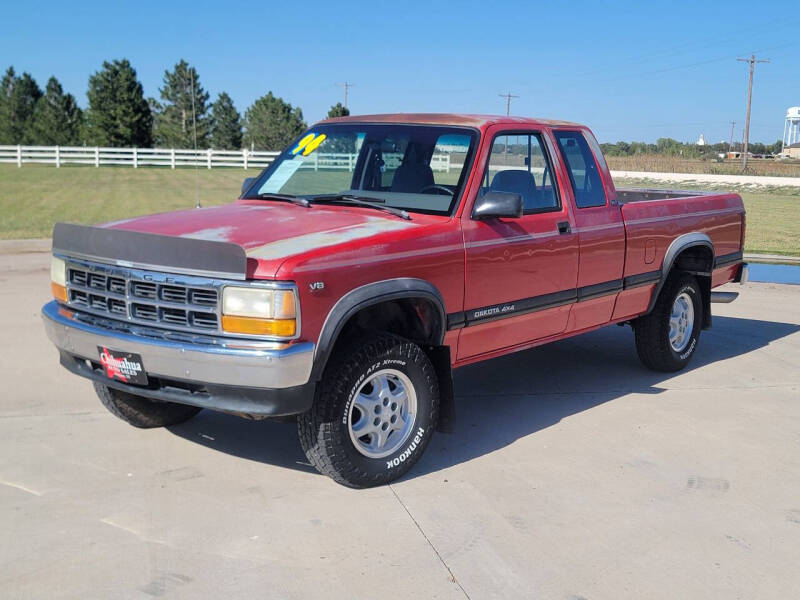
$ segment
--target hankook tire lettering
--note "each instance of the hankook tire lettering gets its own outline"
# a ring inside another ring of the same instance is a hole
[[[418,430],[411,443],[402,453],[393,459],[386,462],[386,468],[389,469],[397,466],[406,460],[418,446],[422,439],[425,429],[419,426]]]

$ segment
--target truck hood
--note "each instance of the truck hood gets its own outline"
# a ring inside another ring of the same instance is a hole
[[[362,243],[393,232],[416,230],[427,222],[441,222],[442,217],[414,214],[412,222],[367,208],[343,206],[317,205],[307,208],[288,203],[271,201],[238,201],[229,205],[156,214],[107,223],[103,227],[188,238],[235,243],[244,249],[248,257],[248,274],[260,277],[274,277],[283,262],[288,258],[325,248],[358,241]]]

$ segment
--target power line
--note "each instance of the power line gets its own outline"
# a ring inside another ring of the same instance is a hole
[[[335,85],[339,87],[344,87],[344,108],[348,108],[348,94],[349,88],[355,85],[346,81],[342,83],[336,83]]]
[[[505,94],[498,94],[498,96],[507,98],[506,99],[506,105],[507,109],[506,113],[508,117],[510,114],[510,109],[511,99],[514,98],[519,98],[519,96],[518,95],[514,95],[509,92]]]
[[[749,77],[747,103],[746,118],[744,133],[742,165],[742,171],[746,170],[748,158],[749,133],[751,110],[752,90],[754,69],[755,63],[769,63],[770,59],[756,59],[752,53],[750,59],[737,58],[737,61],[749,63]]]

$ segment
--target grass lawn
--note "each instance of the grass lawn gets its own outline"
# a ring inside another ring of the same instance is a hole
[[[257,175],[258,171],[218,168],[210,170],[114,167],[97,168],[76,166],[57,168],[44,165],[27,165],[22,168],[0,164],[0,239],[38,238],[49,237],[56,220],[90,224],[157,212],[194,207],[198,198],[203,206],[227,203],[238,196],[244,177]],[[800,188],[779,187],[771,188],[756,188],[744,186],[680,183],[682,189],[718,189],[722,191],[736,191],[742,195],[748,212],[746,251],[800,256]],[[677,186],[649,180],[619,180],[619,187],[643,187],[660,188]]]
[[[45,165],[26,165],[21,168],[3,163],[0,167],[0,239],[50,237],[55,222],[64,221],[87,224],[116,220],[133,216],[195,207],[198,197],[203,207],[230,202],[238,196],[244,177],[257,175],[259,171],[229,168],[201,169],[186,168],[178,169],[151,168],[63,166],[59,169]]]

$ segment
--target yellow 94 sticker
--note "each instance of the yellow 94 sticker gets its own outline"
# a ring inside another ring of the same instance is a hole
[[[292,151],[293,156],[301,152],[303,156],[307,156],[317,149],[322,142],[327,138],[326,134],[321,134],[309,133],[300,140],[297,145]]]

